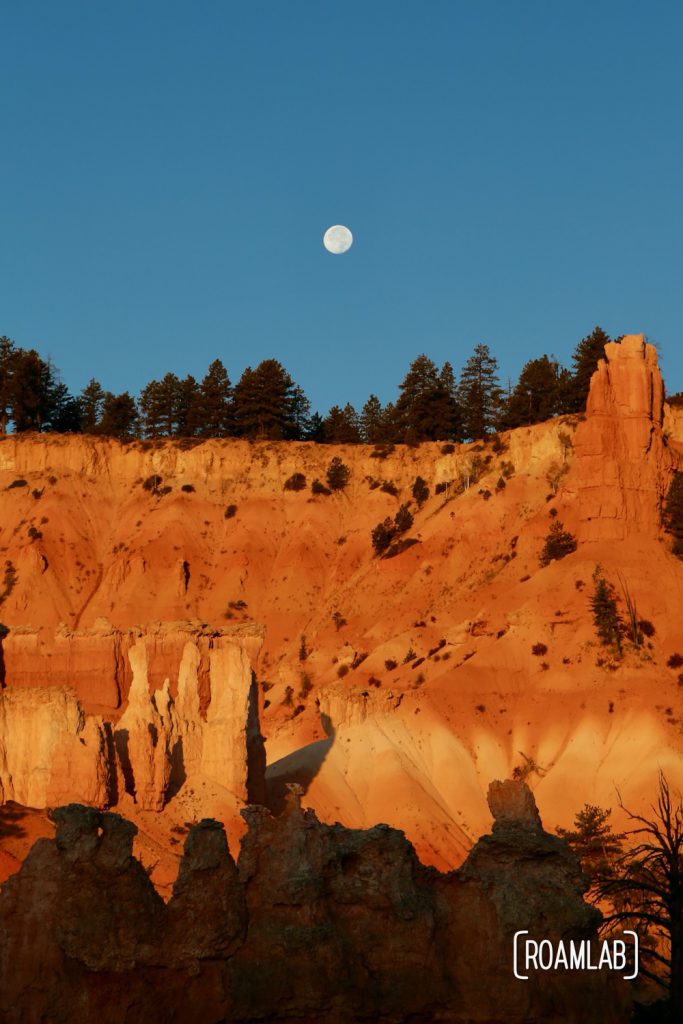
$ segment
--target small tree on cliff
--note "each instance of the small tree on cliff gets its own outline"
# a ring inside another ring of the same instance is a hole
[[[413,516],[407,504],[401,505],[394,518],[394,522],[397,533],[405,533],[413,526]]]
[[[344,464],[340,458],[335,456],[331,461],[327,471],[326,477],[328,486],[331,490],[343,490],[349,482],[351,475],[349,467]]]
[[[553,522],[547,535],[540,556],[540,562],[541,566],[547,566],[552,560],[560,560],[577,549],[577,540],[571,533],[565,530],[562,523],[558,520]]]
[[[601,643],[606,646],[612,646],[620,657],[622,652],[621,631],[621,623],[617,608],[617,603],[613,589],[604,576],[601,568],[598,564],[593,572],[594,593],[590,601],[594,624]]]
[[[371,531],[371,539],[373,548],[376,554],[381,555],[387,551],[396,537],[408,531],[413,524],[413,516],[407,504],[402,504],[397,512],[393,520],[388,516]]]
[[[415,479],[412,488],[412,494],[419,507],[421,507],[429,497],[430,490],[426,482],[419,474]]]
[[[570,846],[579,858],[584,873],[589,880],[592,888],[613,878],[616,860],[623,854],[624,834],[614,832],[608,821],[612,809],[604,809],[596,805],[586,804],[575,816],[573,831],[559,827],[555,830]]]
[[[371,541],[375,553],[379,555],[384,553],[390,546],[395,535],[395,527],[390,517],[386,517],[383,521],[376,525],[371,532]]]

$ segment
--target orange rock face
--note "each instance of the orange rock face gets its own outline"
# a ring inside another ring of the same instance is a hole
[[[0,692],[0,784],[4,799],[35,807],[47,806],[47,795],[52,779],[55,758],[59,759],[70,746],[70,740],[77,742],[85,724],[82,711],[73,693],[51,688],[9,689]],[[91,745],[84,760],[95,754]]]
[[[609,972],[534,972],[527,983],[516,982],[511,971],[513,933],[520,928],[555,942],[568,936],[595,943],[599,913],[582,902],[583,881],[576,859],[563,841],[542,831],[531,793],[520,783],[507,783],[491,802],[502,813],[491,836],[482,837],[460,872],[444,876],[422,868],[404,835],[381,824],[365,832],[324,825],[290,793],[284,815],[274,819],[263,807],[245,810],[249,828],[236,866],[217,821],[203,821],[190,832],[171,901],[165,906],[131,851],[135,826],[119,816],[72,804],[55,810],[56,840],[38,840],[22,867],[0,891],[0,1013],[7,1024],[36,1020],[113,1024],[122,1020],[187,1024],[196,1020],[338,1022],[379,1018],[389,1023],[410,1020],[487,1021],[491,1024],[521,1024],[532,1019],[554,1024],[573,1020],[588,1024],[619,1024],[630,1018],[626,985]]]
[[[0,791],[5,799],[38,808],[75,800],[101,807],[111,806],[130,796],[141,811],[161,812],[169,799],[183,787],[202,787],[207,779],[224,793],[235,809],[263,796],[265,763],[258,719],[256,691],[249,660],[237,634],[225,637],[215,630],[209,638],[201,628],[178,624],[174,644],[184,643],[183,656],[172,688],[168,677],[158,690],[150,687],[149,662],[159,651],[159,630],[125,639],[132,678],[123,713],[113,720],[85,714],[73,690],[62,687],[11,686],[0,692]],[[199,670],[201,659],[199,641],[210,642],[206,711],[202,715]],[[243,630],[248,646],[254,646],[255,631]],[[89,651],[92,638],[86,637],[86,647]],[[77,647],[79,638],[72,638],[72,646]],[[123,648],[120,635],[116,645]]]
[[[668,660],[683,649],[679,617],[683,569],[660,527],[659,508],[677,458],[681,421],[663,402],[655,352],[635,335],[609,348],[593,379],[586,417],[565,417],[511,432],[486,445],[368,447],[236,441],[118,443],[104,439],[41,435],[0,439],[0,620],[7,628],[0,671],[6,693],[67,686],[75,693],[85,720],[82,731],[44,732],[58,768],[42,770],[39,806],[69,799],[114,806],[135,819],[137,850],[162,891],[168,892],[178,867],[178,837],[189,822],[208,815],[224,821],[233,849],[243,827],[237,811],[249,797],[281,808],[288,783],[299,783],[320,820],[363,829],[382,821],[405,831],[423,861],[445,871],[460,864],[488,821],[485,794],[489,779],[525,772],[545,820],[568,827],[585,801],[614,809],[619,828],[616,788],[633,811],[649,809],[661,765],[674,785],[683,786],[682,693]],[[598,563],[615,590],[620,613],[627,622],[626,592],[652,630],[641,645],[625,642],[623,656],[615,660],[596,635],[590,603],[593,573]],[[374,526],[412,500],[411,545],[392,558],[377,558],[369,537]],[[538,557],[553,521],[576,537],[576,551],[543,567]],[[352,473],[344,492],[315,496],[309,484],[325,477],[332,456],[339,456]],[[147,676],[132,702],[130,654],[143,641]],[[411,497],[418,474],[430,494],[420,507]],[[306,490],[288,491],[283,485],[294,472],[305,475]],[[2,785],[28,799],[28,781],[10,783],[5,772]],[[163,496],[143,487],[150,474],[164,478]],[[247,675],[252,667],[258,682],[258,700]],[[268,794],[263,793],[264,733]],[[242,680],[235,690],[222,684],[227,677]],[[18,734],[16,751],[30,748]]]
[[[654,346],[646,344],[642,335],[626,335],[620,343],[612,342],[605,346],[606,359],[600,362],[591,382],[585,420],[578,425],[574,444],[578,458],[578,488],[580,514],[586,540],[617,540],[636,534],[656,534],[660,527],[661,504],[676,458],[665,446],[663,433],[664,389]]]
[[[148,657],[147,673],[150,691],[161,688],[166,679],[171,680],[173,696],[187,640],[191,637],[199,653],[196,676],[201,711],[205,712],[210,699],[209,662],[213,630],[202,629],[186,621],[161,623],[147,622],[141,627],[115,628],[107,618],[99,617],[90,628],[72,630],[62,623],[55,629],[44,626],[17,626],[5,637],[3,645],[5,685],[13,687],[66,686],[74,690],[87,712],[112,714],[127,700],[132,680],[129,652],[143,634]],[[235,629],[245,650],[253,655],[258,653],[262,640],[262,630],[242,626]],[[220,633],[230,635],[230,629],[223,628]]]

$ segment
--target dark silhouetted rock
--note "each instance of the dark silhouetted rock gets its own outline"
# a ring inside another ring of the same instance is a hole
[[[444,875],[421,865],[404,834],[383,824],[363,831],[320,823],[312,811],[302,809],[300,787],[289,787],[284,813],[276,818],[263,807],[249,806],[243,813],[248,825],[237,866],[230,855],[222,825],[208,818],[190,831],[171,900],[166,907],[131,851],[135,828],[119,816],[74,804],[55,810],[56,840],[38,840],[18,873],[0,890],[0,1019],[8,1024],[55,1022],[67,1024],[168,1024],[275,1022],[350,1024],[357,1021],[513,1024],[620,1024],[629,1018],[629,999],[623,983],[607,973],[543,973],[521,982],[512,976],[512,934],[522,928],[537,938],[595,940],[600,914],[581,899],[586,883],[567,844],[543,832],[532,795],[523,782],[493,783],[488,798],[496,819],[493,834],[481,838],[460,870]]]

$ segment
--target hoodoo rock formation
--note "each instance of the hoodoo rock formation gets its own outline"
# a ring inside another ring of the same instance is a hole
[[[30,807],[44,807],[63,800],[66,790],[70,800],[76,799],[108,807],[108,793],[106,759],[106,744],[103,722],[93,718],[86,722],[75,694],[67,689],[45,688],[0,690],[0,791],[5,798]]]
[[[245,646],[254,648],[259,631],[207,631],[205,627],[176,624],[174,641],[183,640],[182,657],[172,685],[168,677],[159,688],[152,688],[148,664],[158,655],[160,631],[158,627],[117,638],[115,649],[126,651],[132,676],[123,712],[117,717],[86,716],[74,691],[64,687],[11,686],[0,691],[0,791],[5,799],[38,809],[73,800],[104,808],[114,805],[126,791],[142,810],[161,811],[172,794],[185,784],[197,784],[208,778],[241,805],[250,800],[263,799],[265,758],[259,727],[256,686]],[[202,657],[208,655],[203,680],[200,676]],[[78,653],[78,640],[72,638],[71,654]],[[166,650],[171,627],[162,632]],[[92,637],[86,637],[86,650],[90,650]]]
[[[236,865],[219,824],[204,820],[190,832],[172,898],[166,906],[131,852],[135,827],[119,816],[72,804],[55,810],[56,839],[37,841],[20,870],[0,890],[0,1013],[5,1024],[39,1020],[56,1024],[136,1024],[214,1022],[388,1022],[465,1022],[618,1024],[628,1019],[628,997],[620,978],[606,972],[538,972],[524,982],[512,977],[513,933],[522,928],[539,937],[595,941],[599,914],[581,900],[585,882],[574,856],[564,842],[543,832],[531,795],[522,782],[508,782],[491,789],[491,808],[496,817],[493,835],[481,838],[462,869],[447,875],[422,867],[402,833],[380,824],[364,832],[322,824],[291,789],[283,815],[275,819],[265,808],[252,806],[244,812],[249,827]]]
[[[144,810],[161,811],[166,801],[171,783],[173,762],[182,759],[182,741],[179,734],[179,725],[170,691],[169,680],[165,681],[162,688],[150,694],[147,665],[147,651],[144,642],[139,642],[130,649],[129,654],[133,677],[128,697],[128,705],[117,724],[115,737],[124,773],[128,778],[137,801]]]
[[[600,361],[591,382],[585,420],[577,426],[574,443],[578,464],[578,487],[581,519],[584,525],[583,536],[586,540],[622,539],[635,533],[656,533],[660,528],[662,502],[676,458],[665,446],[663,430],[664,408],[664,388],[654,346],[646,343],[641,335],[627,335],[619,342],[610,342],[605,347],[605,359]]]

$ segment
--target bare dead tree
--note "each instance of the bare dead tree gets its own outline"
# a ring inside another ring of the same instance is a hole
[[[630,812],[619,799],[620,805],[635,825],[627,834],[638,839],[617,861],[613,877],[605,879],[599,886],[599,895],[613,904],[613,912],[605,917],[605,927],[623,926],[635,928],[641,939],[641,973],[654,981],[668,992],[673,1019],[683,1021],[683,806],[680,793],[674,798],[664,774],[660,769],[657,800],[650,818]]]

